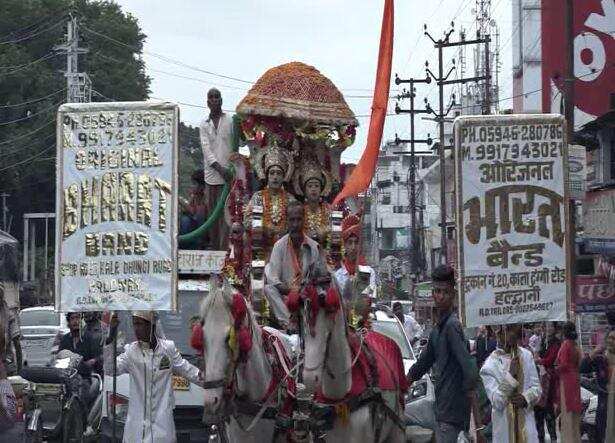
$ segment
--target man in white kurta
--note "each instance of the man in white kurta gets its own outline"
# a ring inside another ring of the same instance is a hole
[[[292,291],[300,292],[301,288],[308,282],[315,283],[319,285],[327,284],[330,280],[325,261],[318,244],[303,233],[304,221],[303,208],[301,204],[294,202],[287,207],[287,220],[289,232],[281,238],[274,244],[269,261],[265,268],[266,284],[264,290],[273,315],[280,328],[288,329],[290,321],[290,313],[285,303],[287,295]]]
[[[228,169],[230,162],[230,157],[233,151],[233,122],[232,117],[222,111],[222,99],[220,91],[215,88],[208,90],[207,99],[207,104],[210,110],[208,118],[202,121],[199,128],[200,138],[204,159],[205,200],[207,215],[211,214],[222,192],[225,182],[230,182],[232,177]],[[227,244],[228,230],[225,221],[221,218],[210,227],[209,235],[211,246],[221,250],[226,250]]]
[[[117,356],[117,375],[130,374],[130,398],[127,417],[124,429],[123,443],[175,443],[176,439],[173,411],[175,406],[172,384],[172,375],[179,375],[194,383],[201,383],[200,370],[181,357],[172,340],[165,340],[156,336],[155,313],[138,311],[133,313],[133,325],[137,341],[127,344],[123,353]],[[104,349],[104,365],[106,374],[112,374],[113,366],[113,349],[108,343]],[[117,332],[118,320],[115,316],[111,324],[111,339]]]
[[[517,345],[520,335],[521,328],[517,325],[510,325],[500,328],[498,335],[498,347],[486,360],[480,371],[480,375],[485,389],[492,406],[492,434],[499,443],[515,443],[519,441],[526,443],[538,443],[538,438],[533,407],[541,395],[540,383],[533,357],[530,351]]]

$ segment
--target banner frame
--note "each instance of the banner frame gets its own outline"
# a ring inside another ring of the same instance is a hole
[[[172,134],[171,171],[170,217],[169,221],[171,241],[171,296],[170,311],[177,311],[178,281],[178,201],[179,171],[178,167],[179,155],[179,105],[168,101],[150,101],[102,102],[74,103],[66,103],[59,106],[56,118],[56,208],[55,241],[55,257],[54,308],[56,312],[65,312],[62,306],[62,288],[60,272],[60,267],[62,255],[62,230],[64,218],[62,209],[64,184],[63,132],[63,118],[65,114],[73,112],[107,112],[155,110],[173,112]],[[109,308],[101,306],[94,311],[109,310]],[[74,309],[70,312],[81,312]],[[86,309],[82,312],[91,311]],[[117,311],[122,309],[112,309]]]
[[[455,215],[458,269],[457,270],[457,294],[460,320],[463,325],[467,327],[466,301],[462,283],[465,273],[464,251],[463,246],[464,240],[463,231],[464,227],[463,206],[463,192],[462,179],[463,175],[462,160],[460,153],[461,141],[461,130],[466,124],[479,123],[486,125],[496,126],[498,121],[508,121],[507,125],[535,124],[539,121],[545,124],[559,124],[562,129],[562,165],[564,224],[564,238],[563,247],[566,267],[565,274],[566,293],[565,298],[565,316],[568,321],[571,317],[572,297],[571,287],[573,280],[572,255],[570,249],[570,242],[571,236],[569,230],[572,225],[569,203],[570,199],[568,186],[569,178],[567,123],[561,114],[510,114],[503,115],[458,116],[453,123],[454,143],[454,172],[455,194],[453,201],[455,202]],[[514,323],[528,323],[525,321],[518,321]],[[543,321],[552,321],[548,318]]]

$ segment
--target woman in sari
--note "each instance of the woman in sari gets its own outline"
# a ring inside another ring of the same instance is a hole
[[[556,369],[558,376],[560,387],[560,395],[559,404],[561,413],[560,416],[560,421],[562,441],[565,443],[571,442],[575,443],[581,441],[580,430],[580,415],[582,408],[580,395],[579,366],[581,358],[581,353],[579,348],[576,343],[577,334],[574,323],[568,322],[563,327],[562,335],[564,339],[560,347],[556,361]]]

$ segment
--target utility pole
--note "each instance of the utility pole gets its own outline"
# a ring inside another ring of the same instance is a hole
[[[9,193],[4,192],[0,194],[0,196],[2,199],[2,214],[3,224],[2,226],[4,231],[8,233],[7,224],[7,215],[9,211],[9,209],[7,205],[6,204],[6,200],[10,195]]]
[[[399,139],[396,133],[395,144],[406,143],[410,143],[410,162],[411,164],[409,172],[410,198],[411,222],[411,245],[412,249],[411,260],[411,274],[418,275],[419,267],[419,258],[420,251],[418,246],[416,200],[416,158],[415,143],[424,143],[431,146],[432,141],[428,133],[428,138],[420,140],[415,139],[415,115],[420,114],[428,114],[432,112],[431,107],[427,104],[425,109],[415,109],[414,103],[415,103],[416,92],[415,83],[422,83],[427,84],[431,83],[431,78],[427,76],[423,79],[400,79],[396,74],[395,81],[396,85],[405,84],[409,84],[409,91],[405,91],[396,99],[410,99],[410,109],[401,109],[397,102],[395,109],[396,114],[406,113],[410,115],[410,139]],[[408,154],[405,152],[400,152],[400,154]]]
[[[91,81],[88,75],[83,72],[79,72],[78,63],[78,55],[87,53],[88,49],[79,47],[79,30],[77,18],[71,14],[67,26],[66,43],[62,45],[58,45],[53,48],[61,53],[66,54],[67,64],[66,70],[64,74],[67,80],[67,103],[91,102]]]
[[[487,35],[485,39],[485,100],[485,104],[483,112],[484,115],[491,115],[491,86],[490,63],[490,36]]]
[[[465,38],[457,42],[451,42],[450,37],[454,30],[454,22],[451,22],[451,29],[444,33],[444,37],[437,40],[433,38],[427,30],[427,24],[424,25],[424,34],[433,42],[434,46],[438,51],[438,75],[436,76],[429,68],[429,62],[425,63],[427,75],[437,82],[439,89],[439,108],[438,113],[433,113],[439,126],[439,146],[438,151],[440,166],[440,179],[441,195],[440,202],[441,220],[440,224],[441,230],[441,262],[446,261],[447,245],[447,219],[446,196],[445,151],[445,149],[453,149],[446,145],[444,138],[444,127],[445,119],[454,104],[454,94],[453,101],[446,111],[444,109],[444,86],[455,84],[464,84],[470,82],[476,82],[487,79],[491,75],[487,72],[485,75],[449,80],[448,78],[455,69],[453,58],[453,67],[444,75],[443,51],[445,48],[476,44],[483,44],[490,40],[488,35],[483,38],[477,32],[477,38],[473,40],[465,40]]]
[[[574,63],[574,0],[566,0],[565,5],[565,31],[567,44],[566,48],[566,60],[565,91],[566,95],[565,106],[565,115],[567,134],[567,142],[569,146],[574,142],[575,124],[575,86]],[[574,199],[571,199],[567,202],[569,210],[569,233],[568,237],[570,258],[569,265],[572,284],[570,290],[570,295],[573,301],[575,299],[576,285],[576,205]]]

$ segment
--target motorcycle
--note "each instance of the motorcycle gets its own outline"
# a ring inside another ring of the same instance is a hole
[[[24,367],[20,375],[29,382],[24,392],[25,398],[25,443],[41,443],[45,440],[58,439],[63,443],[82,442],[88,421],[88,410],[101,394],[102,390],[102,380],[97,374],[91,374],[88,380],[79,373],[78,369],[82,361],[82,357],[69,351],[61,351],[57,356],[51,366],[45,367]]]

